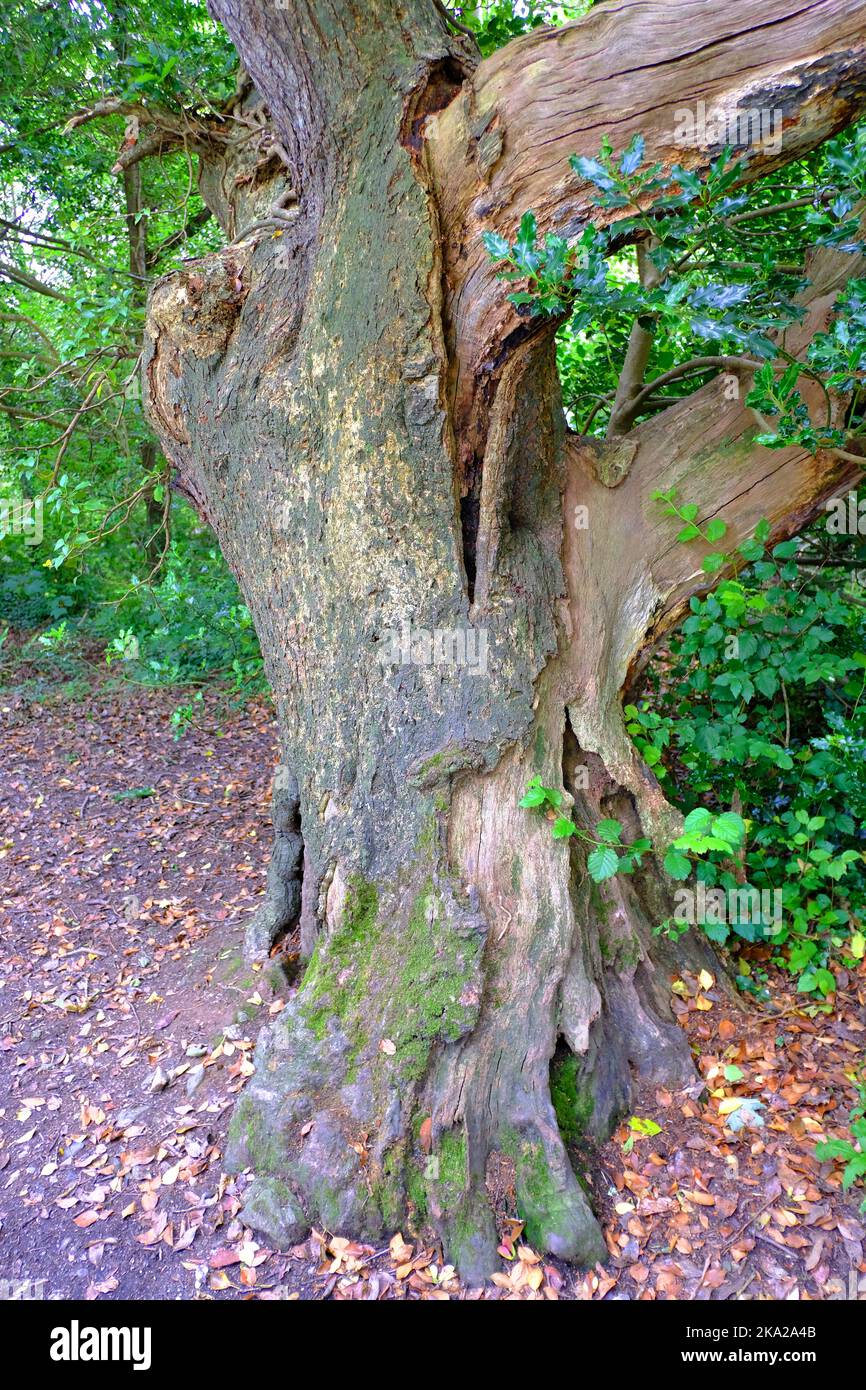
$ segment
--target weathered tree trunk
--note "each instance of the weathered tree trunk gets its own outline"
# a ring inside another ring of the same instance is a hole
[[[529,206],[547,227],[576,231],[587,215],[587,189],[568,171],[568,153],[595,153],[612,116],[622,145],[640,128],[663,158],[674,109],[696,99],[785,106],[788,159],[847,122],[865,93],[864,4],[818,3],[798,17],[795,5],[770,0],[755,31],[707,3],[687,3],[679,34],[668,3],[594,10],[585,23],[518,41],[483,64],[428,0],[354,7],[299,0],[283,10],[256,0],[212,0],[269,108],[285,169],[272,155],[202,173],[202,187],[235,243],[155,286],[145,367],[150,413],[184,488],[214,527],[255,618],[278,710],[282,747],[272,888],[253,933],[258,950],[298,915],[310,962],[298,993],[260,1039],[254,1076],[233,1119],[231,1160],[256,1172],[245,1217],[275,1240],[295,1241],[311,1223],[374,1238],[405,1220],[407,1201],[433,1217],[467,1278],[490,1271],[497,1243],[484,1180],[493,1154],[513,1164],[517,1201],[531,1241],[581,1262],[604,1258],[602,1235],[569,1162],[550,1096],[550,1063],[559,1044],[570,1049],[572,1107],[588,1133],[603,1134],[628,1107],[636,1078],[682,1084],[692,1075],[688,1049],[667,1008],[670,967],[650,929],[667,914],[665,879],[655,863],[629,879],[591,888],[581,855],[517,804],[531,775],[564,790],[585,825],[608,813],[664,846],[679,820],[625,735],[619,691],[653,632],[661,632],[702,580],[694,552],[674,547],[648,506],[652,488],[674,484],[728,521],[735,542],[767,514],[779,532],[798,524],[853,470],[849,462],[755,449],[753,418],[714,383],[621,442],[598,446],[566,435],[549,324],[516,318],[482,253],[481,229],[511,230]],[[852,262],[823,261],[808,322],[814,332]],[[778,152],[757,152],[753,172],[780,162]],[[588,507],[589,529],[574,526],[575,507]],[[675,154],[706,165],[706,150]]]

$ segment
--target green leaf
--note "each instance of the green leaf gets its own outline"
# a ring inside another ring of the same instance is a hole
[[[617,873],[619,865],[619,858],[616,852],[612,847],[606,845],[595,848],[589,855],[587,861],[587,867],[590,875],[594,882],[601,882],[612,877]]]
[[[576,826],[570,817],[560,816],[554,822],[552,828],[552,834],[554,839],[562,839],[576,834]]]
[[[859,1177],[866,1175],[866,1154],[855,1154],[848,1162],[843,1173],[842,1185],[843,1190],[847,1191]]]
[[[746,827],[743,818],[738,814],[732,811],[727,811],[715,817],[713,821],[712,832],[714,836],[726,842],[733,847],[739,846],[745,837]]]
[[[573,169],[583,178],[594,183],[604,191],[615,189],[615,183],[608,171],[598,160],[576,155],[571,157],[570,162]]]
[[[482,241],[489,256],[494,260],[510,259],[511,251],[510,242],[500,234],[495,232],[483,232]]]
[[[664,858],[664,868],[671,877],[678,880],[683,880],[689,877],[692,868],[691,861],[671,845]]]
[[[599,822],[596,827],[596,833],[599,838],[606,843],[614,845],[619,843],[622,831],[622,826],[620,822],[614,819],[606,819]]]
[[[128,790],[114,793],[111,798],[116,802],[121,802],[127,800],[145,799],[155,795],[155,788],[148,786],[144,787],[139,787]]]
[[[650,1119],[636,1116],[633,1116],[628,1119],[629,1128],[635,1133],[648,1137],[652,1137],[662,1132],[662,1127],[656,1122]]]
[[[767,668],[755,674],[754,682],[758,690],[767,697],[772,697],[775,693],[779,686],[778,678],[771,669]]]
[[[727,528],[726,522],[721,517],[714,517],[706,524],[705,533],[707,539],[710,543],[714,543],[721,539],[725,535]]]
[[[526,252],[534,249],[537,233],[537,222],[534,212],[528,210],[522,216],[515,245],[518,252]]]
[[[703,571],[708,574],[716,573],[725,563],[727,557],[723,554],[713,552],[704,557],[702,564]]]
[[[636,133],[633,137],[622,158],[619,167],[622,174],[628,176],[634,173],[643,161],[645,149],[645,141],[642,134]]]
[[[719,945],[724,945],[727,941],[730,934],[730,930],[727,924],[723,922],[706,922],[701,924],[701,928],[709,940]]]
[[[832,972],[824,968],[819,968],[815,973],[817,986],[820,991],[825,997],[830,994],[836,992],[836,981]]]
[[[546,796],[544,790],[540,787],[531,787],[520,800],[518,804],[522,808],[535,808],[544,804],[546,800]]]
[[[817,1143],[814,1154],[821,1162],[833,1159],[848,1160],[854,1153],[853,1146],[850,1142],[843,1140],[831,1140]]]

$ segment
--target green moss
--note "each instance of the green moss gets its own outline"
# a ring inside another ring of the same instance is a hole
[[[355,876],[350,882],[342,922],[334,934],[318,943],[297,1002],[302,1018],[318,1040],[338,1025],[350,1042],[349,1072],[364,1050],[373,1050],[386,1037],[396,1048],[389,1063],[379,1058],[388,1084],[410,1084],[425,1073],[434,1040],[455,1041],[472,1027],[479,1007],[475,994],[464,995],[466,982],[475,975],[483,940],[475,934],[462,935],[453,928],[439,892],[429,878],[414,901],[402,932],[391,922],[382,922],[376,887]]]
[[[312,1188],[313,1200],[320,1219],[330,1233],[334,1234],[338,1233],[341,1223],[341,1212],[339,1196],[338,1192],[328,1184],[324,1182],[320,1182]]]
[[[278,993],[286,988],[288,981],[287,973],[281,964],[276,963],[270,965],[265,972],[265,976],[273,992]]]
[[[522,874],[522,858],[518,855],[514,855],[511,864],[511,883],[512,891],[516,894],[520,893]]]
[[[269,1180],[269,1189],[273,1196],[280,1205],[285,1206],[289,1206],[294,1204],[294,1197],[287,1183],[280,1179],[274,1177]]]
[[[502,1149],[513,1159],[515,1166],[515,1185],[518,1211],[525,1224],[524,1228],[527,1242],[539,1250],[549,1249],[550,1234],[568,1226],[572,1216],[572,1199],[568,1193],[559,1189],[554,1182],[542,1145],[511,1131],[503,1136]]]
[[[606,923],[609,915],[609,905],[606,903],[598,884],[590,881],[590,900],[593,911],[598,921],[602,924]]]
[[[426,1222],[428,1214],[428,1206],[427,1191],[423,1172],[414,1162],[410,1161],[407,1166],[406,1177],[406,1188],[409,1199],[414,1209],[415,1223],[416,1228],[421,1226]]]
[[[533,763],[535,770],[539,773],[543,772],[545,763],[546,753],[546,741],[543,727],[540,723],[536,729],[535,736],[533,754]]]
[[[266,1125],[261,1112],[249,1097],[242,1096],[235,1109],[229,1127],[229,1146],[235,1153],[242,1152],[247,1166],[257,1173],[274,1174],[284,1171],[286,1164],[286,1151],[276,1135]]]
[[[590,883],[590,902],[592,911],[598,924],[600,952],[603,960],[617,970],[625,970],[638,963],[643,953],[638,936],[632,935],[623,937],[617,935],[609,929],[609,921],[611,906],[606,900],[598,884]]]
[[[448,927],[444,906],[429,880],[419,893],[411,910],[398,977],[397,997],[399,1008],[391,1036],[397,1047],[397,1057],[410,1077],[418,1077],[426,1065],[431,1043],[437,1037],[454,1042],[472,1026],[477,1006],[471,1002],[462,1002],[461,996],[466,981],[474,972],[480,943],[459,935]]]
[[[397,1230],[403,1221],[405,1209],[404,1195],[405,1183],[404,1171],[406,1146],[405,1141],[400,1141],[386,1154],[380,1171],[371,1183],[371,1195],[381,1215],[383,1224],[386,1230]]]
[[[347,894],[340,935],[346,935],[354,939],[362,939],[375,922],[378,912],[378,894],[375,884],[366,881],[357,875],[350,882]]]
[[[444,1211],[456,1210],[468,1189],[468,1152],[465,1134],[461,1132],[444,1132],[440,1137],[436,1156],[438,1163],[438,1176],[435,1181],[440,1185],[437,1194],[439,1203]]]
[[[416,844],[416,850],[420,859],[432,861],[438,846],[440,831],[438,817],[434,809],[425,819]]]
[[[450,1257],[472,1283],[480,1283],[486,1278],[495,1257],[496,1232],[482,1179],[474,1182],[470,1177],[468,1147],[465,1132],[461,1126],[440,1135],[435,1156],[428,1168],[427,1185],[431,1208],[444,1226],[443,1236]]]
[[[481,1231],[483,1215],[485,1215],[484,1199],[478,1194],[473,1194],[470,1198],[462,1203],[450,1213],[448,1224],[450,1235],[450,1243],[454,1253],[454,1261],[461,1266],[465,1258],[471,1251]]]
[[[322,938],[317,944],[305,976],[300,1003],[302,1017],[318,1040],[326,1035],[330,1018],[337,1019],[344,1027],[356,1050],[360,1050],[365,1040],[359,1029],[360,1006],[365,996],[367,978],[375,947],[378,910],[378,893],[375,885],[355,875],[349,882],[341,923],[336,932],[323,943]]]
[[[615,955],[616,967],[621,972],[632,968],[638,964],[642,958],[643,953],[639,939],[635,935],[619,941]]]
[[[594,1106],[593,1096],[588,1086],[579,1079],[580,1062],[576,1056],[568,1054],[554,1060],[551,1070],[551,1095],[560,1131],[566,1144],[575,1144],[584,1133],[592,1117]]]
[[[643,953],[639,940],[635,935],[621,938],[615,936],[602,934],[599,938],[599,948],[602,959],[608,967],[620,972],[625,971],[638,964],[642,957]]]
[[[444,753],[440,751],[430,757],[423,762],[417,770],[417,776],[419,779],[424,778],[431,772],[439,768],[442,764],[444,760]]]
[[[409,781],[412,786],[430,789],[437,785],[441,786],[454,774],[466,766],[467,756],[465,749],[459,744],[450,744],[427,758],[411,771]]]

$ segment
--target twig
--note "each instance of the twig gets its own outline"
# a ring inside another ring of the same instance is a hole
[[[747,1220],[721,1248],[721,1253],[725,1253],[759,1216],[769,1207],[778,1200],[781,1194],[777,1193],[762,1204],[755,1212],[751,1214]]]

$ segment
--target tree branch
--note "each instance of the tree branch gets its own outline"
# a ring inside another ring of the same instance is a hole
[[[625,358],[619,378],[607,431],[608,437],[624,433],[630,429],[638,412],[635,402],[640,395],[655,335],[655,320],[649,325],[639,316],[632,325]],[[662,276],[649,257],[650,243],[643,240],[636,245],[640,283],[643,287],[650,289],[658,285]]]
[[[168,236],[147,252],[147,269],[154,269],[163,257],[182,244],[204,226],[210,219],[212,214],[209,208],[203,207],[187,219],[183,226]]]
[[[14,283],[38,293],[65,303],[71,302],[65,294],[6,262],[0,261],[0,277],[4,277]]]
[[[824,501],[861,479],[866,458],[844,449],[820,450],[815,456],[796,446],[773,450],[755,444],[756,422],[746,403],[753,367],[739,362],[739,393],[732,400],[719,377],[631,431],[627,438],[637,453],[627,479],[614,490],[596,481],[593,455],[585,442],[572,445],[566,507],[587,506],[593,543],[591,566],[576,543],[573,564],[581,567],[580,581],[589,586],[588,604],[594,602],[617,644],[616,665],[619,680],[632,682],[652,654],[643,637],[649,628],[655,642],[676,626],[692,594],[706,590],[745,562],[735,551],[763,517],[770,521],[773,542],[795,533],[816,515]],[[823,247],[810,266],[810,284],[801,297],[805,317],[788,331],[785,344],[792,359],[803,360],[815,334],[828,328],[838,294],[851,278],[866,272],[866,257]],[[701,568],[708,547],[701,541],[677,543],[677,528],[653,500],[653,492],[675,489],[679,502],[700,504],[699,523],[718,516],[728,528],[718,548],[733,559],[710,577]],[[813,412],[825,406],[822,387],[807,377],[801,386],[802,396]],[[830,423],[836,425],[845,417],[847,399],[834,396]],[[647,387],[654,390],[662,377]]]
[[[498,231],[512,242],[522,213],[534,210],[542,238],[549,230],[573,238],[588,221],[616,220],[623,212],[600,213],[593,201],[594,190],[568,168],[571,154],[596,155],[605,134],[622,150],[637,132],[645,137],[647,158],[704,172],[721,144],[682,143],[677,139],[678,114],[687,111],[762,112],[773,119],[777,137],[750,145],[751,124],[743,136],[750,153],[749,179],[800,157],[851,122],[866,106],[866,0],[817,0],[806,7],[797,0],[769,0],[757,10],[746,6],[719,6],[712,0],[644,0],[640,3],[598,5],[576,24],[523,36],[482,62],[458,99],[427,121],[425,135],[446,244],[445,280],[456,361],[455,425],[465,473],[483,452],[485,411],[475,406],[503,368],[505,354],[551,328],[538,319],[529,324],[511,306],[480,241],[483,230]]]
[[[736,373],[745,370],[755,370],[763,364],[759,361],[743,357],[723,355],[710,355],[690,359],[676,365],[649,381],[631,400],[631,413],[632,420],[649,401],[657,389],[683,377],[697,374],[714,369]],[[669,400],[666,405],[673,404]]]

